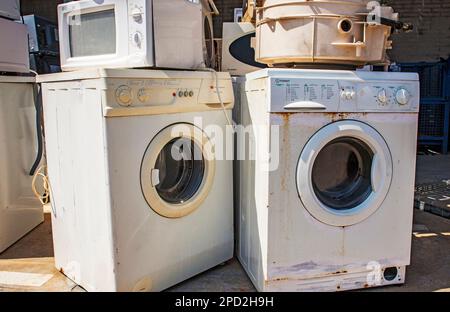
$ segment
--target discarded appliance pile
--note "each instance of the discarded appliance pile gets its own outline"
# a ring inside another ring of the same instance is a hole
[[[362,66],[389,63],[386,51],[391,47],[390,34],[397,30],[410,30],[412,26],[399,21],[393,9],[363,0],[331,1],[268,0],[247,2],[244,23],[224,24],[222,73],[212,69],[216,63],[212,18],[218,12],[212,0],[80,0],[58,6],[60,52],[62,73],[38,76],[37,81],[42,85],[45,143],[48,167],[48,188],[51,199],[55,263],[57,269],[88,291],[161,291],[232,258],[236,234],[236,255],[257,289],[261,291],[335,291],[405,283],[405,268],[410,262],[417,119],[419,104],[419,82],[416,74],[361,71]],[[236,128],[235,121],[246,129],[237,138],[233,163],[234,137],[226,134]]]

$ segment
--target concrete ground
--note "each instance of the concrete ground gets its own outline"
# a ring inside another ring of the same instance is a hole
[[[450,180],[450,155],[444,155],[426,156],[420,155],[417,159],[417,163],[416,184],[428,183],[439,182],[443,180]]]
[[[415,210],[414,227],[412,237],[412,262],[407,272],[406,285],[364,290],[367,291],[411,291],[450,291],[450,220],[445,219],[428,213]],[[7,284],[0,284],[0,291],[57,291],[66,292],[83,290],[55,269],[53,265],[53,257],[50,214],[46,214],[45,222],[0,255],[0,283],[2,283],[1,277],[3,272],[19,272],[27,274],[32,273],[36,285],[26,286]],[[224,264],[210,270],[178,285],[168,290],[173,292],[184,291],[201,291],[232,292],[255,291],[254,287],[239,264],[237,260],[233,259]],[[450,156],[418,156],[417,183],[425,183],[450,179]],[[17,275],[16,280],[26,280],[27,276]]]

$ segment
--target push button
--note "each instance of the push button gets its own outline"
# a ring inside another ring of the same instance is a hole
[[[354,89],[352,88],[346,88],[341,90],[341,99],[346,100],[351,100],[355,99],[356,95],[356,93]]]

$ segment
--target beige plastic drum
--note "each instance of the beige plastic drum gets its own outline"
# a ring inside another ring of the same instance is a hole
[[[321,1],[267,0],[257,10],[256,47],[256,61],[273,66],[293,63],[302,64],[339,64],[357,66],[368,64],[383,63],[386,58],[386,51],[391,45],[389,38],[391,31],[391,27],[383,25],[370,25],[366,22],[368,10],[366,0],[328,1]]]

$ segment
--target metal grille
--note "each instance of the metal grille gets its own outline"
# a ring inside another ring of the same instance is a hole
[[[419,136],[431,136],[440,137],[444,136],[445,117],[445,106],[448,103],[422,103],[420,107],[419,120]]]
[[[415,191],[415,205],[418,209],[430,212],[434,214],[448,218],[450,218],[450,181],[443,181],[438,183],[423,184],[416,186]]]
[[[420,89],[422,98],[444,98],[445,96],[444,88],[447,63],[425,63],[423,64],[405,64],[401,65],[401,70],[404,72],[415,72],[419,74],[420,78]]]

